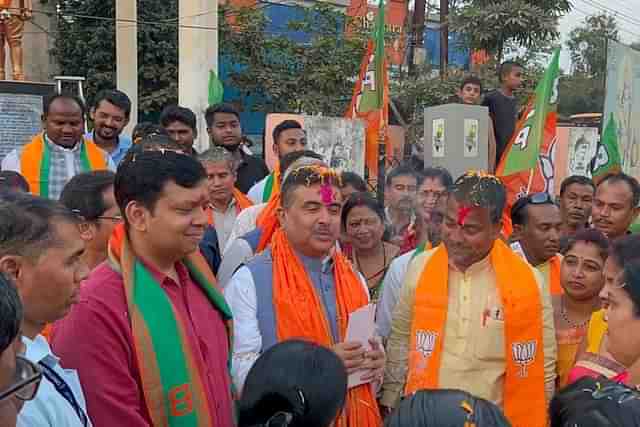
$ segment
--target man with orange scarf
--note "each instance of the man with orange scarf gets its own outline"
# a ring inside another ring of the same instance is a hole
[[[233,155],[227,150],[218,146],[214,146],[197,156],[205,169],[207,174],[210,208],[208,218],[209,226],[216,230],[218,247],[221,251],[225,246],[237,217],[243,210],[253,205],[249,199],[235,187],[237,174]]]
[[[279,176],[278,191],[273,193],[269,202],[249,207],[239,214],[230,236],[217,276],[222,287],[225,287],[237,269],[267,247],[275,231],[279,225],[277,215],[277,210],[280,204],[280,187],[283,177],[287,175],[287,172],[301,165],[318,164],[324,164],[321,155],[309,150],[291,152],[283,157],[281,163],[284,173]]]
[[[202,426],[233,427],[233,396],[229,372],[231,331],[231,313],[205,260],[197,249],[207,224],[208,201],[206,172],[200,163],[179,151],[159,147],[162,141],[146,149],[144,142],[133,147],[119,166],[115,181],[115,196],[125,221],[114,229],[109,242],[109,260],[94,269],[81,288],[77,303],[65,319],[55,325],[52,338],[52,347],[60,357],[63,367],[77,369],[84,389],[90,416],[94,427],[121,426]]]
[[[547,423],[547,404],[555,388],[556,347],[553,314],[549,291],[541,275],[500,240],[501,216],[506,199],[504,186],[495,177],[483,174],[468,173],[457,180],[448,196],[442,232],[443,244],[416,257],[409,269],[396,308],[387,347],[388,357],[383,388],[382,404],[389,408],[396,406],[400,397],[422,389],[461,389],[499,404],[515,427],[545,427]]]
[[[225,290],[225,296],[234,314],[235,336],[233,350],[232,376],[236,385],[240,389],[249,370],[261,352],[286,339],[301,338],[332,348],[344,362],[349,372],[359,374],[367,383],[350,389],[345,407],[335,426],[364,427],[380,426],[381,421],[371,382],[380,378],[383,371],[385,356],[378,338],[371,338],[371,351],[366,351],[361,343],[344,342],[349,315],[369,303],[366,285],[341,253],[333,250],[340,235],[340,219],[342,204],[337,173],[323,166],[312,165],[298,167],[289,173],[283,183],[278,216],[281,227],[274,234],[269,248],[238,270]]]

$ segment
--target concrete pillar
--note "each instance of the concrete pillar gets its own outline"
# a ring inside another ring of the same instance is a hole
[[[130,135],[138,120],[138,53],[137,30],[137,0],[116,0],[116,62],[117,88],[125,93],[130,97],[132,104],[132,108],[130,122],[124,132]]]
[[[218,71],[218,35],[217,26],[218,0],[180,0],[179,5],[180,28],[179,33],[179,104],[194,111],[198,119],[198,138],[195,143],[195,147],[199,152],[209,147],[209,142],[204,119],[204,113],[208,105],[208,86],[210,70]]]

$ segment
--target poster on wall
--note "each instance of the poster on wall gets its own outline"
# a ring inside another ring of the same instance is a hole
[[[478,157],[478,131],[479,125],[478,120],[472,119],[464,119],[464,156],[471,158]]]
[[[343,171],[352,171],[364,177],[365,159],[364,155],[366,132],[364,121],[320,116],[304,116],[304,128],[307,133],[308,149],[321,154],[330,167]]]
[[[433,119],[432,132],[433,132],[432,139],[432,148],[433,152],[432,156],[435,158],[445,158],[445,124],[444,119]]]
[[[590,163],[596,154],[599,137],[598,129],[591,127],[570,127],[569,134],[567,152],[567,169],[566,176],[578,175],[582,176],[591,177]]]
[[[623,171],[635,177],[640,179],[640,51],[608,39],[607,54],[607,73],[604,117],[609,117],[613,114],[617,130],[619,148],[622,159]]]

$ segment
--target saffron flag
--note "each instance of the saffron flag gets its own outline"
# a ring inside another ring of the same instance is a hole
[[[387,131],[388,123],[389,87],[388,82],[387,65],[384,42],[385,38],[385,14],[384,1],[380,0],[377,17],[372,35],[368,41],[367,48],[362,62],[358,79],[355,86],[350,107],[345,115],[346,118],[355,119],[359,118],[365,120],[366,128],[365,165],[368,171],[369,179],[376,180],[378,169],[378,144],[381,138],[384,138],[387,160],[391,160],[392,150]]]
[[[617,137],[617,127],[613,113],[611,113],[607,121],[599,143],[596,155],[592,161],[591,165],[593,181],[597,184],[601,180],[608,174],[621,172],[622,167],[621,160]]]
[[[505,235],[511,235],[510,209],[517,199],[532,193],[542,192],[553,193],[554,181],[554,152],[556,141],[556,134],[559,66],[559,49],[555,49],[550,64],[516,126],[516,130],[497,167],[496,174],[501,180],[507,189],[507,202],[503,217],[505,224],[503,231]]]

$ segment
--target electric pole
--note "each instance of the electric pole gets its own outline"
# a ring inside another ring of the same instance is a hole
[[[412,22],[412,27],[409,57],[409,75],[411,76],[415,74],[416,70],[416,56],[415,52],[423,47],[424,37],[424,31],[426,7],[426,0],[415,0],[414,5],[414,12]]]
[[[448,0],[440,0],[440,28],[441,34],[440,53],[440,74],[442,79],[446,79],[447,75],[448,61],[448,49],[449,51],[448,37],[449,33],[448,28],[448,21],[449,7]]]

